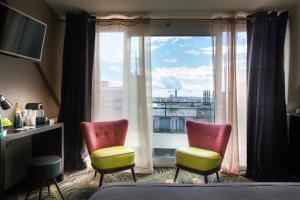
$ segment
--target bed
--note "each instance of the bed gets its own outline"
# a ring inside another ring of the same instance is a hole
[[[198,185],[164,184],[125,184],[113,184],[101,187],[89,200],[300,200],[300,183],[236,183],[226,184],[218,183],[214,184]]]

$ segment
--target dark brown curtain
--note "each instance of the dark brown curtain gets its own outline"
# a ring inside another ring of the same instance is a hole
[[[284,69],[284,43],[288,16],[288,12],[279,13],[275,12],[270,13],[258,13],[248,17],[247,28],[248,51],[247,54],[248,80],[248,103],[247,142],[247,177],[251,178],[257,181],[283,181],[287,179],[288,165],[288,147],[286,109],[285,94]]]
[[[62,80],[61,99],[61,104],[59,116],[59,122],[64,122],[65,138],[64,136],[65,152],[65,170],[82,169],[86,168],[86,164],[83,159],[85,155],[85,147],[82,135],[80,129],[80,122],[85,121],[90,121],[91,113],[91,97],[92,75],[94,54],[95,32],[95,23],[91,21],[92,17],[85,13],[77,14],[69,13],[66,17],[66,23],[63,60]]]

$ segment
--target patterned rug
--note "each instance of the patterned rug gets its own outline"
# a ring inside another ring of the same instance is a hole
[[[94,171],[90,168],[85,170],[72,172],[67,172],[63,182],[59,183],[59,185],[66,200],[86,200],[97,190],[99,181],[99,173],[95,179],[94,176]],[[175,173],[175,168],[156,168],[151,175],[137,174],[137,182],[146,183],[172,183]],[[127,172],[119,172],[121,173],[109,174],[105,175],[104,181],[104,185],[111,183],[122,182],[134,182],[131,173]],[[195,184],[203,184],[204,180],[202,176],[197,175],[186,172],[181,170],[177,179],[177,183]],[[6,195],[5,199],[12,200],[24,200],[25,198],[26,192],[24,184],[21,184],[16,187],[11,189]],[[242,176],[223,173],[220,173],[221,182],[248,182],[249,180]],[[51,191],[51,196],[48,196],[48,192],[46,187],[43,188],[42,199],[60,199],[59,193],[53,184],[50,189]],[[38,199],[38,190],[36,190],[31,193],[30,200]],[[217,182],[214,174],[209,177],[209,182]]]

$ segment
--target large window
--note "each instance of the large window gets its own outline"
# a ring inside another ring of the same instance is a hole
[[[151,39],[151,51],[153,110],[153,157],[174,157],[176,148],[188,145],[185,134],[185,120],[190,119],[208,122],[214,122],[214,83],[212,59],[213,52],[211,37],[201,36],[184,36],[180,37],[164,36],[153,36]]]
[[[107,31],[99,31],[97,37],[96,59],[97,63],[94,72],[94,83],[93,109],[96,114],[93,120],[104,121],[128,118],[130,122],[130,132],[135,134],[128,134],[127,141],[143,141],[151,140],[141,133],[152,133],[152,139],[146,149],[150,151],[151,142],[154,161],[154,165],[163,165],[174,164],[175,150],[180,147],[188,146],[185,123],[189,119],[212,123],[231,123],[228,119],[229,107],[233,108],[232,103],[237,104],[237,123],[233,125],[237,127],[238,137],[238,143],[230,145],[239,145],[240,166],[246,166],[246,98],[247,94],[246,79],[246,54],[247,36],[244,26],[237,26],[234,43],[227,26],[210,27],[205,24],[200,24],[193,29],[191,25],[181,24],[178,29],[175,23],[173,28],[163,24],[152,27],[150,42],[148,35],[142,36],[130,28],[124,28],[125,31],[112,29]],[[228,99],[232,93],[233,84],[236,89],[238,98]],[[149,126],[148,132],[141,128],[146,124],[151,124],[151,118],[153,122],[153,129]],[[233,73],[236,78],[236,82],[230,82],[230,78]],[[148,110],[152,108],[152,117],[148,117]],[[141,142],[139,148],[145,144]],[[144,158],[144,154],[138,158]],[[235,48],[230,45],[234,44]],[[151,99],[152,92],[152,106]]]
[[[100,59],[101,73],[100,84],[101,96],[99,104],[100,106],[100,119],[104,121],[120,119],[122,118],[123,79],[123,58],[124,32],[101,32],[99,44],[100,44]]]

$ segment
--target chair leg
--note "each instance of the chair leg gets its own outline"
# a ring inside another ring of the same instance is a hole
[[[51,196],[50,189],[50,185],[48,180],[47,182],[48,192],[49,198]]]
[[[97,175],[97,171],[95,170],[94,177],[95,179]]]
[[[27,200],[32,190],[32,185],[30,183],[27,194],[26,195],[25,200]]]
[[[174,179],[174,182],[176,182],[180,169],[181,168],[177,167]]]
[[[218,171],[216,173],[217,181],[220,182],[220,179]]]
[[[39,191],[39,200],[41,200],[42,192],[42,186],[41,184]]]
[[[208,182],[208,176],[206,175],[204,175],[205,184],[209,183]]]
[[[65,200],[59,187],[57,183],[55,178],[52,179],[60,195],[63,200]]]
[[[135,174],[134,169],[135,168],[131,167],[132,177],[133,175],[134,182],[137,182]]]
[[[104,177],[104,173],[100,173],[100,176],[99,187],[101,187],[103,182]]]
[[[28,189],[27,196],[26,194],[25,200],[27,200],[31,192],[31,188],[29,191]]]

